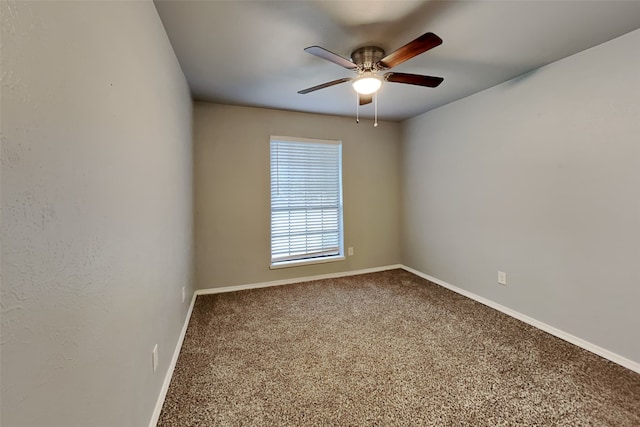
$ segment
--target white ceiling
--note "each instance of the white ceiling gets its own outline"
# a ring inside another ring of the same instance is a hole
[[[365,45],[378,45],[389,53],[429,30],[443,38],[443,44],[396,67],[393,71],[444,77],[444,82],[436,89],[387,82],[379,92],[378,112],[380,119],[403,120],[524,74],[544,65],[640,28],[640,1],[581,1],[573,0],[551,1],[443,1],[421,0],[367,1],[324,1],[316,0],[280,1],[214,1],[156,0],[155,4],[190,86],[194,99],[222,103],[348,116],[355,116],[356,95],[348,82],[304,95],[297,94],[298,90],[355,74],[337,65],[304,52],[305,47],[317,45],[348,58],[355,48]],[[374,108],[372,104],[360,108],[360,116],[372,118]]]

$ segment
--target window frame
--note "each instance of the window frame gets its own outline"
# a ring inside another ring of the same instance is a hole
[[[337,140],[271,135],[269,142],[269,175],[269,183],[270,187],[269,194],[269,217],[270,231],[269,246],[270,262],[269,269],[276,269],[316,264],[335,262],[346,260],[344,248],[344,218],[343,185],[342,168],[343,164],[342,149],[342,140]],[[338,243],[339,249],[338,254],[321,256],[303,256],[298,259],[289,260],[273,261],[273,202],[272,198],[271,185],[273,174],[273,165],[271,161],[272,147],[273,141],[277,141],[297,143],[309,143],[337,145],[339,147],[338,152],[338,184],[339,192],[338,197],[339,201],[338,210]]]

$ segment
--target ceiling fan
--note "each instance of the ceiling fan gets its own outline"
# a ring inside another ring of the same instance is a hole
[[[435,88],[441,84],[444,79],[440,77],[403,73],[387,72],[381,76],[377,73],[388,70],[416,56],[442,44],[442,39],[433,33],[428,32],[391,53],[385,56],[385,50],[376,46],[367,46],[356,49],[351,54],[351,60],[318,46],[313,46],[303,49],[308,53],[327,60],[357,73],[356,77],[347,77],[328,82],[298,91],[299,94],[305,94],[346,82],[353,81],[353,86],[358,95],[358,104],[363,105],[371,103],[375,94],[384,81],[422,86]]]

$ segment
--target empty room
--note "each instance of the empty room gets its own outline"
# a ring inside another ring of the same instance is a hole
[[[1,427],[276,426],[640,426],[640,16],[640,1],[226,0],[43,1],[1,0],[0,219],[0,423]]]

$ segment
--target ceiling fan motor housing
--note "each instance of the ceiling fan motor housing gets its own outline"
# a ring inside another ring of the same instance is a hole
[[[367,46],[356,49],[351,53],[351,58],[354,63],[358,65],[358,69],[362,71],[375,71],[377,65],[380,60],[385,56],[385,52],[382,48],[374,46]]]

